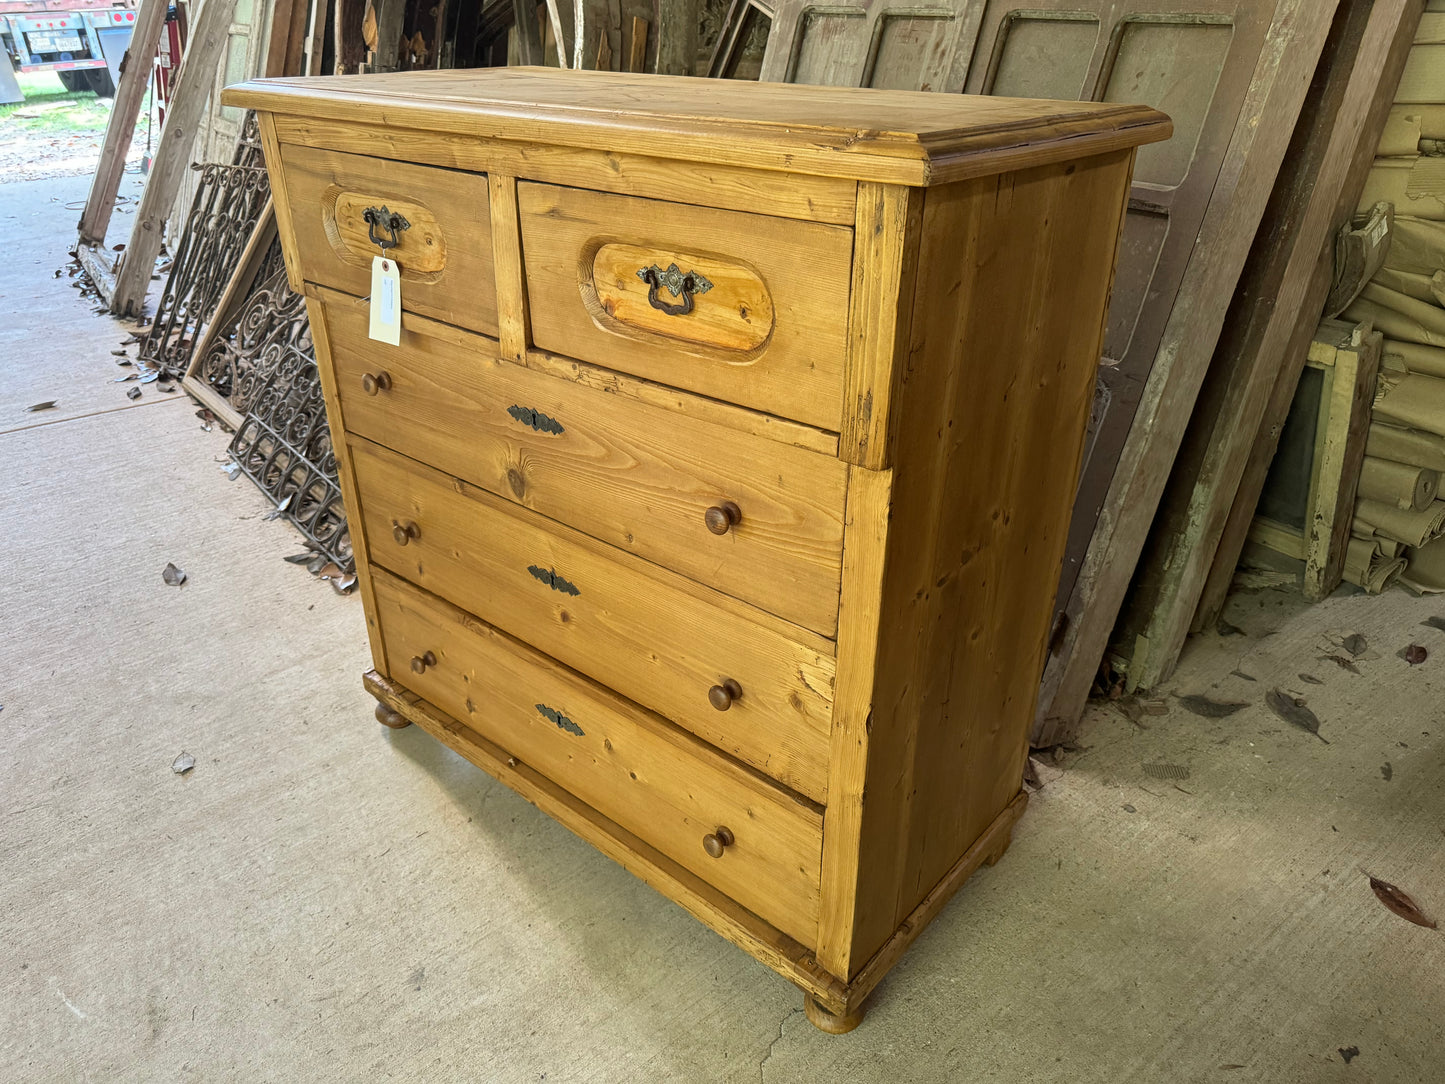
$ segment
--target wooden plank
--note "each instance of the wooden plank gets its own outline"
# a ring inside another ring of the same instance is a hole
[[[427,81],[425,93],[397,90],[380,76],[343,80],[280,80],[245,83],[226,89],[223,101],[234,106],[371,125],[384,123],[455,137],[497,137],[787,172],[918,186],[1046,164],[1168,138],[1172,128],[1162,113],[1145,106],[1100,102],[1073,102],[1062,112],[1057,102],[888,91],[860,95],[831,87],[776,87],[733,80],[697,80],[673,84],[662,98],[651,76],[609,72],[585,74],[519,67],[445,73]]]
[[[1360,130],[1372,115],[1382,126],[1391,92],[1380,81],[1380,70],[1398,52],[1408,49],[1421,8],[1418,0],[1343,0],[1265,213],[1251,258],[1246,265],[1165,491],[1115,636],[1125,648],[1129,689],[1153,687],[1173,672],[1279,369],[1296,367],[1284,352],[1305,312],[1317,319],[1325,298],[1308,292],[1321,251],[1327,250],[1359,194],[1349,183],[1378,141],[1380,129]]]
[[[716,164],[669,161],[660,147],[660,157],[551,147],[530,141],[487,139],[439,139],[431,134],[383,125],[371,127],[290,115],[270,115],[281,142],[404,161],[428,162],[440,166],[483,173],[498,172],[520,178],[605,191],[612,190],[669,201],[852,226],[855,218],[856,183],[846,179],[799,177]]]
[[[328,18],[335,4],[335,0],[312,0],[310,13],[309,36],[306,52],[306,75],[311,76],[321,75],[323,66]]]
[[[1378,369],[1383,349],[1383,336],[1378,331],[1364,336],[1357,346],[1337,352],[1329,402],[1329,419],[1321,438],[1323,444],[1318,494],[1311,510],[1311,542],[1306,561],[1304,589],[1307,598],[1318,601],[1327,597],[1341,583],[1353,517],[1357,487],[1365,454]]]
[[[836,627],[846,465],[829,458],[583,386],[496,358],[494,343],[470,334],[460,346],[435,322],[404,314],[401,350],[367,338],[367,305],[353,298],[326,290],[328,333],[337,348],[334,361],[348,429],[647,559],[652,560],[828,637]],[[737,505],[741,520],[718,535],[708,525],[708,512],[725,502]],[[388,372],[392,386],[382,394],[365,394],[363,375]],[[546,425],[522,421],[512,409],[546,415]]]
[[[631,21],[631,33],[629,37],[627,71],[635,73],[639,73],[644,71],[649,25],[648,20],[635,15]]]
[[[299,59],[304,37],[304,26],[307,13],[307,0],[275,0],[271,15],[270,33],[267,44],[263,71],[266,77],[305,74],[300,68]]]
[[[527,351],[522,363],[533,369],[613,394],[635,399],[682,414],[834,457],[838,454],[838,438],[836,434],[772,415],[704,397],[689,395],[669,386],[635,378],[614,370],[533,349]]]
[[[523,270],[516,178],[491,171],[488,175],[490,202],[491,235],[494,252],[493,265],[496,270],[496,286],[499,338],[502,356],[519,363],[524,361],[531,343],[530,313]]]
[[[137,210],[129,241],[116,268],[116,290],[109,307],[114,314],[129,315],[141,313],[164,237],[165,223],[174,206],[182,182],[191,164],[199,122],[204,114],[218,67],[227,44],[236,0],[207,0],[191,27],[186,48],[148,179]]]
[[[913,298],[923,200],[916,190],[865,182],[859,185],[855,227],[849,326],[843,400],[843,425],[839,440],[839,455],[850,462],[877,470],[891,463],[894,382],[900,379],[904,367],[893,360],[906,354],[909,310]]]
[[[517,30],[516,37],[518,62],[523,65],[543,65],[544,58],[536,0],[513,0],[514,24]]]
[[[1222,610],[1295,390],[1312,335],[1333,276],[1329,252],[1320,255],[1284,352],[1285,362],[1280,368],[1269,395],[1201,589],[1191,628],[1196,630],[1216,625]],[[1377,55],[1376,77],[1381,91],[1359,123],[1358,145],[1342,151],[1351,157],[1348,179],[1342,184],[1335,219],[1336,226],[1350,217],[1373,160],[1373,153],[1389,111],[1393,87],[1409,52],[1409,34],[1404,35],[1406,40]],[[1418,5],[1395,0],[1389,6],[1378,4],[1381,14],[1404,5],[1406,12],[1400,16],[1402,27],[1418,15]]]
[[[82,247],[94,245],[103,246],[141,107],[146,94],[168,8],[168,0],[142,0],[124,61],[125,69],[121,75],[109,115],[99,161],[79,224],[79,242]],[[96,282],[108,304],[113,292],[113,283],[107,291]]]
[[[821,901],[816,950],[819,963],[830,972],[847,979],[855,968],[854,930],[858,919],[858,887],[865,874],[862,845],[865,814],[871,814],[875,804],[865,789],[872,742],[873,693],[881,630],[883,573],[888,539],[888,518],[893,480],[892,471],[877,471],[854,466],[849,469],[833,723],[829,757],[830,798],[825,812],[821,877]]]
[[[800,942],[812,941],[816,930],[822,821],[818,807],[715,751],[684,731],[457,608],[378,569],[374,576],[392,673],[406,673],[407,686],[494,743],[505,741],[512,754],[552,778],[564,779],[572,793]],[[704,848],[704,837],[725,827],[733,838],[716,858]]]
[[[1306,555],[1306,538],[1293,528],[1256,516],[1249,533],[1249,540],[1265,548],[1295,560],[1303,561]]]
[[[897,425],[885,528],[854,526],[876,498],[866,468],[851,468],[834,708],[835,745],[824,840],[824,909],[820,917],[819,959],[841,977],[854,978],[1016,797],[1050,624],[1054,578],[1062,558],[1133,157],[1128,151],[928,190],[923,202],[916,275],[897,364],[904,367],[890,408]],[[852,898],[830,905],[853,875]]]
[[[361,512],[361,503],[349,446],[343,435],[346,428],[337,382],[333,349],[327,323],[326,306],[317,295],[314,288],[308,287],[305,295],[308,316],[314,345],[317,371],[322,391],[338,469],[338,481],[347,516],[358,581],[358,589],[362,599],[373,666],[383,676],[390,676],[382,627],[377,617],[377,604],[370,559],[372,548]],[[273,188],[276,195],[284,200],[284,189],[278,192]],[[288,234],[282,226],[283,245]]]
[[[1151,524],[1221,328],[1229,300],[1250,247],[1332,21],[1335,0],[1281,0],[1222,165],[1137,408],[1097,520],[1044,675],[1033,743],[1049,744],[1064,740],[1077,724]]]
[[[495,743],[376,671],[364,674],[364,686],[371,695],[498,780],[657,891],[680,905],[697,919],[823,1003],[831,1011],[844,1014],[850,1007],[849,988],[819,966],[810,949],[786,935],[634,834],[622,828]]]
[[[655,71],[659,74],[685,75],[690,76],[700,74],[696,69],[699,46],[700,0],[657,0],[656,37],[657,41]]]
[[[669,719],[709,743],[815,801],[824,803],[834,670],[833,643],[630,555],[361,439],[353,438],[350,446],[362,501],[360,514],[378,547],[371,556],[378,564]],[[711,690],[731,679],[742,690],[724,711],[711,702]],[[411,528],[401,545],[393,538],[398,523]]]
[[[114,294],[115,287],[114,266],[104,248],[82,243],[77,245],[77,258],[92,283],[108,304]]]
[[[363,24],[367,0],[334,0],[336,8],[334,26],[334,74],[356,74],[366,59],[366,45],[363,32]]]

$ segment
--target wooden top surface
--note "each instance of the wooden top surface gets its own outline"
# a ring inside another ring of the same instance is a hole
[[[255,80],[226,89],[224,103],[264,111],[468,136],[557,144],[822,175],[918,185],[1119,149],[1168,138],[1173,129],[1167,116],[1147,106],[809,86],[529,67]]]

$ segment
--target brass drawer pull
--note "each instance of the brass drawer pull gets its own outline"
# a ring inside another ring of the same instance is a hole
[[[382,371],[375,374],[369,373],[364,374],[361,382],[363,391],[368,395],[374,396],[381,392],[391,391],[392,385],[392,379],[387,371]]]
[[[435,667],[437,663],[436,655],[430,650],[421,655],[415,656],[410,660],[410,666],[413,672],[419,675],[424,673],[430,667]]]
[[[729,501],[724,501],[719,504],[708,508],[703,516],[708,530],[719,536],[727,534],[730,529],[738,525],[741,520],[741,510],[735,502]]]
[[[515,420],[537,431],[556,435],[560,435],[565,431],[562,425],[554,419],[533,409],[517,405],[513,405],[507,408],[507,413]]]
[[[735,842],[735,838],[731,830],[724,826],[719,826],[714,833],[709,833],[703,837],[703,848],[709,856],[716,859],[722,857],[726,848],[732,846]]]
[[[534,706],[538,712],[560,729],[579,737],[585,736],[584,731],[569,718],[560,712],[543,704],[539,703]]]
[[[693,296],[710,290],[713,284],[699,273],[691,271],[684,274],[674,262],[664,271],[654,264],[636,271],[639,278],[649,285],[648,301],[651,306],[669,315],[686,315],[694,309]],[[680,304],[669,304],[661,299],[658,292],[660,287],[666,287],[673,296],[683,298]]]
[[[410,541],[419,539],[420,534],[419,528],[415,522],[407,520],[408,521],[393,520],[393,537],[397,545],[406,546]]]
[[[548,569],[535,565],[529,565],[527,571],[538,581],[561,593],[572,596],[580,595],[580,588],[556,573],[555,569]]]
[[[412,226],[407,219],[399,213],[392,212],[384,204],[381,208],[367,207],[363,213],[363,219],[368,225],[368,238],[385,252],[389,249],[397,246],[399,242],[399,233],[408,229]],[[385,239],[377,235],[377,227],[384,229],[389,236]]]
[[[742,698],[743,691],[739,683],[734,678],[724,678],[719,685],[712,686],[709,690],[708,697],[710,703],[717,711],[727,711],[735,701]]]

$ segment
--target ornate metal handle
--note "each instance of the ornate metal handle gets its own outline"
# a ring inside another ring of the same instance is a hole
[[[694,271],[683,273],[674,262],[664,271],[655,264],[638,270],[636,275],[649,286],[648,300],[650,305],[668,315],[686,315],[694,309],[693,296],[710,290],[713,284],[702,275]],[[663,301],[659,295],[659,287],[666,287],[673,296],[683,298],[679,304],[673,304]]]
[[[363,219],[368,225],[368,238],[385,252],[399,243],[399,233],[408,229],[412,226],[407,219],[399,213],[392,212],[384,205],[379,208],[373,207],[366,208],[363,214]],[[385,240],[376,233],[378,226],[387,231],[389,238]]]
[[[563,426],[555,419],[534,409],[513,404],[507,408],[507,413],[516,421],[531,428],[536,431],[556,435],[560,435],[565,431]]]

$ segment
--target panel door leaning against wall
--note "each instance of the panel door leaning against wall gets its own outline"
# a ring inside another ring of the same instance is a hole
[[[1160,108],[1174,119],[1174,137],[1139,151],[1109,317],[1101,373],[1058,601],[1061,610],[1069,598],[1149,373],[1274,14],[1275,0],[960,0],[858,0],[821,4],[805,0],[780,0],[775,9],[761,79],[1046,98],[1136,102]]]

